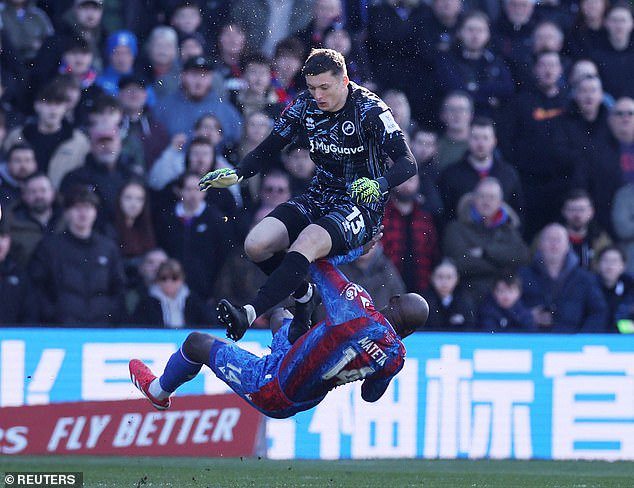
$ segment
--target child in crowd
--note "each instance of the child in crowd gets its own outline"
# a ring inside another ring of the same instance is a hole
[[[483,331],[494,332],[533,332],[537,330],[530,309],[523,305],[521,301],[522,285],[520,278],[514,275],[506,275],[496,280],[492,294],[483,301],[479,311],[479,324]]]
[[[475,318],[474,313],[475,305],[470,295],[459,286],[459,276],[456,266],[452,260],[445,258],[434,269],[431,279],[431,289],[424,296],[429,305],[429,318],[423,330],[428,331],[467,331],[472,330],[475,324]]]

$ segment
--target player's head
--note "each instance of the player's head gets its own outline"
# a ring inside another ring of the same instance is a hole
[[[429,307],[425,299],[417,293],[406,293],[392,296],[388,304],[381,312],[391,323],[401,338],[406,337],[418,329],[423,327],[429,315]]]
[[[331,49],[313,49],[305,63],[302,69],[302,74],[305,78],[308,89],[317,102],[319,108],[324,111],[333,112],[340,110],[344,106],[348,93],[348,87],[349,80],[344,57],[338,52]]]

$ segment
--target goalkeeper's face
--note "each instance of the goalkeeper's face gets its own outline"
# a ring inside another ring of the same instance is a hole
[[[319,109],[329,112],[335,112],[341,109],[345,104],[348,94],[348,88],[349,79],[347,75],[342,74],[336,75],[329,71],[316,75],[310,75],[306,76],[306,81],[309,91],[318,104]]]

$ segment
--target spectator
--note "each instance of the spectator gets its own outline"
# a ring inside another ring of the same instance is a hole
[[[634,184],[626,184],[616,191],[611,210],[612,225],[619,243],[623,250],[626,260],[628,273],[634,274]]]
[[[273,124],[272,118],[260,111],[254,111],[245,118],[244,133],[243,137],[237,151],[239,158],[241,159],[249,153],[267,137],[271,131]],[[275,164],[271,164],[268,166],[275,166]]]
[[[147,252],[156,247],[154,230],[151,218],[149,200],[146,188],[141,181],[132,179],[123,185],[119,193],[114,218],[114,225],[117,235],[117,242],[121,253],[128,282],[136,280],[135,273],[142,258]]]
[[[436,58],[436,77],[443,93],[459,90],[469,93],[475,102],[475,111],[477,115],[485,115],[491,117],[497,114],[499,109],[514,93],[514,86],[509,69],[501,58],[488,49],[490,37],[489,18],[481,11],[472,11],[464,16],[457,31],[457,41],[456,46]]]
[[[38,93],[33,105],[35,110],[36,116],[35,120],[27,122],[24,126],[17,127],[9,133],[4,143],[5,152],[16,143],[26,142],[34,149],[39,170],[47,174],[50,178],[55,188],[58,188],[65,174],[81,165],[90,148],[90,144],[87,137],[79,130],[72,127],[64,118],[67,100],[66,94],[55,84],[50,84],[43,87]]]
[[[50,179],[44,173],[36,172],[25,179],[20,201],[13,208],[9,209],[6,217],[12,238],[13,253],[20,266],[25,268],[35,248],[42,238],[46,235],[63,231],[64,224],[62,216],[62,208],[56,200],[56,193]]]
[[[47,83],[51,76],[57,73],[60,61],[71,46],[81,40],[86,43],[88,51],[92,53],[91,62],[95,69],[100,71],[103,67],[102,54],[105,50],[105,41],[107,36],[101,24],[103,12],[103,0],[75,0],[73,8],[64,15],[61,28],[45,40],[38,52],[33,65],[33,78],[36,89]]]
[[[508,275],[496,280],[492,294],[485,299],[479,309],[479,325],[483,331],[494,333],[499,332],[536,332],[536,326],[531,311],[525,307],[521,300],[522,290],[522,283],[520,277],[513,275]]]
[[[109,227],[114,220],[115,210],[117,206],[117,196],[126,181],[133,176],[142,177],[142,168],[133,165],[122,153],[122,144],[120,131],[115,128],[96,126],[90,132],[91,150],[86,157],[84,165],[68,173],[62,181],[61,190],[63,194],[76,186],[87,186],[93,189],[101,202],[98,228],[103,232],[110,234]]]
[[[619,321],[623,320],[631,323],[634,318],[634,280],[630,274],[626,273],[626,259],[624,254],[618,246],[609,246],[602,249],[597,258],[597,280],[607,304],[609,313],[608,325],[605,332],[612,333],[619,332]]]
[[[369,61],[364,44],[355,39],[348,29],[336,25],[324,31],[323,42],[325,48],[337,51],[344,55],[346,62],[348,75],[351,80],[366,87],[371,90],[375,90],[378,88],[372,79],[369,66]]]
[[[241,25],[234,23],[228,23],[221,27],[219,32],[217,44],[217,53],[215,74],[221,78],[219,87],[221,87],[220,91],[225,92],[237,91],[244,87],[245,83],[242,77],[242,58],[245,53],[246,37],[245,31]]]
[[[457,219],[449,223],[445,231],[442,248],[444,255],[454,260],[464,284],[478,303],[492,290],[496,277],[502,273],[514,270],[528,261],[529,252],[518,230],[519,220],[516,214],[503,200],[502,189],[498,180],[492,177],[485,177],[477,184],[473,193],[465,196],[458,209]]]
[[[200,8],[195,2],[187,1],[178,1],[173,9],[170,16],[170,24],[176,31],[180,37],[193,34],[199,32],[202,22],[202,14]]]
[[[180,177],[187,171],[197,174],[199,178],[210,171],[216,169],[218,163],[214,146],[209,139],[198,135],[191,142],[187,149],[183,168],[180,173],[172,172],[172,179],[160,191],[155,193],[153,201],[155,217],[157,213],[163,213],[173,206],[180,197]],[[215,206],[226,216],[235,217],[237,204],[234,191],[229,188],[211,188],[204,193],[207,202]],[[239,192],[239,186],[235,189]],[[155,168],[158,172],[160,167]]]
[[[431,288],[423,295],[429,306],[429,316],[423,331],[471,331],[475,326],[475,305],[470,295],[459,286],[459,275],[456,267],[451,259],[444,258],[434,269],[431,279]]]
[[[602,142],[598,144],[599,151],[587,164],[581,165],[578,169],[576,180],[580,186],[588,191],[595,204],[598,223],[612,235],[616,234],[616,229],[612,227],[611,214],[611,206],[618,189],[625,184],[634,183],[634,98],[624,97],[616,101],[609,114],[608,121],[610,130]]]
[[[619,1],[610,6],[606,14],[604,24],[608,35],[594,47],[590,55],[599,67],[601,78],[604,82],[606,91],[616,98],[627,96],[634,97],[634,43],[632,37],[632,32],[634,28],[634,23],[631,4],[629,2]]]
[[[119,89],[118,98],[123,109],[122,130],[125,134],[123,141],[123,152],[137,155],[138,161],[143,162],[145,172],[149,172],[155,160],[159,158],[165,148],[169,138],[167,130],[156,118],[153,111],[148,105],[148,88],[147,83],[143,78],[135,76],[125,76],[120,79],[118,85]]]
[[[494,124],[491,119],[483,118],[476,118],[472,125],[468,142],[469,148],[467,155],[459,162],[444,169],[440,174],[439,183],[440,192],[443,199],[446,221],[455,218],[461,197],[474,189],[478,182],[488,176],[496,178],[501,185],[503,192],[503,199],[517,212],[521,212],[523,205],[523,198],[519,176],[516,170],[506,162],[495,152],[497,141]]]
[[[274,117],[280,114],[283,106],[279,101],[276,93],[272,88],[271,63],[267,58],[258,54],[244,57],[242,64],[243,68],[242,70],[245,86],[241,89],[233,93],[233,103],[240,111],[245,118],[256,112],[266,112],[268,116]]]
[[[562,211],[565,226],[568,234],[571,247],[579,260],[579,265],[584,268],[590,270],[594,269],[596,262],[596,258],[602,249],[612,244],[610,237],[598,226],[594,220],[595,212],[593,202],[588,194],[585,190],[577,189],[571,191],[566,197]]]
[[[31,288],[27,282],[26,275],[9,253],[12,246],[12,238],[4,221],[0,223],[0,304],[0,325],[34,324],[37,319],[36,306]]]
[[[540,233],[538,249],[530,265],[520,269],[523,282],[525,304],[530,307],[536,324],[541,331],[557,333],[605,332],[608,311],[606,303],[595,279],[590,272],[580,267],[576,256],[570,248],[567,231],[561,224],[549,224]]]
[[[287,173],[277,170],[272,171],[262,176],[261,181],[260,189],[258,193],[259,199],[259,206],[254,213],[254,219],[259,222],[273,210],[276,206],[285,202],[291,198],[290,183],[290,178]]]
[[[182,150],[187,147],[187,136],[180,132],[173,137],[170,145],[164,149],[160,156],[152,167],[148,177],[149,187],[154,190],[161,190],[169,183],[185,172],[186,168],[186,155],[187,151]],[[205,114],[196,121],[194,127],[194,131],[192,139],[203,138],[210,142],[213,149],[215,149],[215,159],[219,167],[234,167],[219,153],[222,146],[222,128],[217,117],[212,114]],[[235,199],[236,195],[232,187],[230,188]]]
[[[162,263],[166,261],[168,257],[164,250],[160,248],[154,248],[146,253],[139,264],[135,276],[139,279],[135,282],[128,282],[127,285],[125,300],[126,304],[126,309],[128,316],[132,317],[133,314],[142,296],[147,295],[150,286],[155,283],[158,269]]]
[[[608,0],[580,0],[579,5],[579,12],[574,27],[568,34],[566,41],[566,53],[575,59],[577,59],[588,56],[596,45],[604,41],[607,34],[604,25],[604,18],[609,3]]]
[[[524,234],[529,241],[546,223],[559,219],[558,211],[563,203],[563,197],[571,188],[571,173],[570,162],[568,158],[563,159],[555,157],[558,153],[554,136],[556,118],[561,115],[567,102],[565,93],[561,90],[560,83],[562,68],[559,53],[544,52],[536,55],[533,69],[536,81],[535,86],[523,87],[521,91],[509,105],[500,133],[501,149],[506,159],[513,162],[519,174],[524,195],[525,208],[523,212]],[[508,0],[507,5],[513,2],[531,0]]]
[[[120,128],[123,120],[123,107],[118,98],[104,94],[96,99],[88,114],[88,124],[91,129],[108,127],[111,128]],[[132,155],[130,155],[140,167],[144,166],[142,160],[138,160]]]
[[[33,148],[27,144],[21,143],[17,143],[8,150],[7,157],[7,163],[0,166],[0,203],[8,208],[19,201],[24,183],[28,177],[37,171],[37,163]]]
[[[431,59],[421,58],[420,32],[423,27],[424,13],[427,8],[422,1],[400,2],[396,0],[384,0],[370,6],[368,10],[369,23],[366,43],[373,79],[377,83],[379,90],[393,89],[404,91],[415,110],[414,118],[420,122],[427,124],[432,121],[434,113],[433,98],[435,91],[435,82],[429,75],[433,65]]]
[[[552,136],[559,138],[556,146],[558,151],[562,152],[562,159],[567,157],[571,160],[568,165],[572,168],[580,165],[583,160],[594,157],[605,138],[608,127],[608,109],[604,103],[604,96],[601,79],[597,76],[587,76],[576,81],[572,92],[573,100],[557,122],[556,128],[558,133]]]
[[[57,75],[50,84],[55,86],[65,95],[66,101],[66,108],[64,116],[64,120],[74,127],[79,124],[79,103],[81,99],[82,92],[80,82],[68,73]]]
[[[309,0],[286,0],[278,4],[261,3],[257,0],[238,0],[231,3],[231,19],[245,27],[247,34],[248,51],[253,52],[259,51],[268,57],[272,56],[275,48],[283,39],[307,26],[311,19],[313,2]]]
[[[428,56],[435,57],[440,53],[447,52],[451,47],[455,39],[455,36],[460,24],[461,15],[463,11],[464,5],[463,0],[432,0],[430,3],[431,9],[427,11],[423,21],[423,28],[420,32],[422,45],[421,50],[423,57]]]
[[[306,56],[310,50],[314,48],[324,48],[324,43],[325,35],[328,29],[334,26],[342,24],[342,15],[343,13],[342,0],[315,0],[313,4],[312,15],[311,20],[305,28],[297,32],[294,36],[302,42],[305,48]]]
[[[212,321],[211,310],[196,293],[192,291],[186,283],[186,278],[181,264],[176,259],[168,259],[159,266],[155,283],[150,286],[147,294],[141,298],[132,317],[131,322],[136,325],[143,325],[153,327],[160,327],[176,329],[206,326]]]
[[[419,128],[413,132],[410,145],[413,154],[417,162],[420,185],[418,190],[422,197],[422,203],[423,209],[432,214],[436,223],[440,222],[444,213],[444,209],[442,199],[438,187],[438,182],[440,174],[437,158],[438,156],[438,141],[437,134],[430,130]]]
[[[417,127],[416,122],[412,120],[411,113],[411,107],[406,94],[402,91],[390,89],[385,92],[382,97],[383,101],[388,105],[396,122],[408,137]]]
[[[107,65],[96,81],[105,93],[114,96],[118,94],[119,88],[118,84],[120,79],[124,76],[129,76],[133,74],[135,60],[138,53],[138,45],[136,37],[132,32],[126,31],[117,31],[109,36],[107,43],[107,52],[108,61]]]
[[[510,67],[512,76],[516,84],[522,86],[531,80],[531,52],[532,34],[535,25],[534,12],[536,0],[503,0],[503,12],[497,24],[493,29],[493,49],[502,55]]]
[[[178,37],[176,32],[173,28],[166,26],[158,26],[153,29],[147,42],[144,75],[151,81],[152,89],[155,91],[157,99],[160,101],[168,95],[178,90],[180,77],[181,68],[178,55]]]
[[[187,59],[204,55],[206,51],[206,45],[204,37],[197,33],[183,36],[180,40],[179,45],[180,63],[183,64]]]
[[[97,99],[104,94],[103,90],[95,83],[97,76],[97,70],[93,64],[94,56],[90,49],[89,43],[81,37],[70,42],[64,51],[61,64],[58,71],[61,74],[68,74],[72,76],[80,86],[81,90],[81,95],[75,112],[77,125],[85,125],[87,122],[87,115],[91,110]]]
[[[68,195],[64,202],[67,227],[63,233],[46,235],[39,243],[29,264],[29,275],[37,293],[39,305],[40,322],[65,326],[100,326],[121,324],[124,318],[124,277],[122,264],[117,247],[113,241],[97,233],[93,229],[97,214],[98,196],[87,188],[74,188]]]
[[[213,298],[212,294],[219,271],[229,251],[232,234],[232,223],[225,220],[219,210],[205,202],[205,193],[199,190],[198,185],[200,175],[196,173],[187,173],[181,177],[179,188],[181,200],[158,218],[156,228],[159,245],[166,250],[169,256],[182,262],[190,288],[207,301]]]
[[[288,172],[291,178],[291,192],[294,197],[304,192],[308,187],[315,174],[315,164],[311,159],[309,149],[301,144],[293,143],[286,147],[282,155],[283,168]]]
[[[438,143],[438,164],[440,171],[464,158],[467,152],[469,147],[468,143],[474,114],[474,107],[473,100],[468,93],[459,91],[448,94],[444,99],[441,106],[440,117],[445,129],[444,133],[440,137]]]
[[[546,19],[540,21],[535,26],[532,33],[532,50],[533,54],[545,51],[559,52],[562,57],[562,63],[567,73],[570,67],[568,64],[569,58],[563,53],[564,41],[564,33],[561,26],[553,20]]]
[[[241,118],[236,109],[228,102],[223,100],[217,92],[213,90],[212,83],[211,64],[204,58],[200,57],[187,60],[184,66],[181,76],[181,87],[177,90],[163,99],[157,108],[157,118],[167,129],[172,136],[178,133],[187,133],[192,130],[195,122],[202,114],[212,113],[218,117],[222,124],[225,141],[231,144],[238,141],[240,133]]]
[[[383,224],[385,225],[383,243],[385,255],[392,261],[405,284],[407,291],[419,293],[425,290],[429,287],[432,268],[439,257],[438,235],[431,215],[422,208],[418,191],[420,178],[416,175],[392,190],[392,196],[387,205],[385,211]]]
[[[303,46],[300,41],[294,38],[289,38],[282,41],[276,46],[272,64],[273,68],[272,79],[271,83],[279,102],[285,106],[291,102],[301,90],[305,87],[305,83],[300,71],[304,61]]]
[[[0,17],[3,31],[11,44],[12,53],[22,64],[26,64],[34,58],[43,43],[44,39],[54,34],[53,27],[50,20],[44,11],[35,6],[31,0],[8,0],[4,5]]]

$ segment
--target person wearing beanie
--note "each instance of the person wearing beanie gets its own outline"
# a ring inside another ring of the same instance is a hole
[[[134,71],[135,60],[138,54],[138,42],[136,37],[131,31],[121,30],[110,35],[107,40],[106,47],[106,53],[107,65],[103,72],[97,79],[96,83],[107,93],[111,95],[116,96],[119,90],[118,83],[121,77],[132,75]]]

